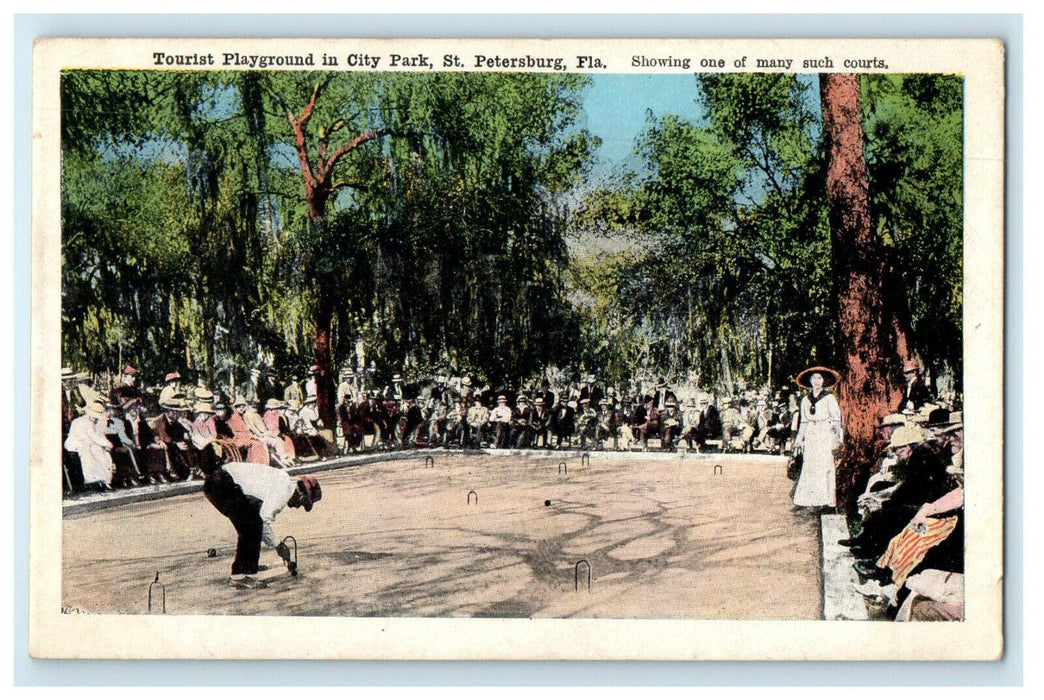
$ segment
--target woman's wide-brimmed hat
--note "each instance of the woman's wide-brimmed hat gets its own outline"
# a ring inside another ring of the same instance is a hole
[[[798,385],[805,387],[811,387],[810,378],[812,374],[818,373],[822,376],[824,381],[823,386],[828,387],[834,386],[840,381],[840,377],[839,373],[832,369],[822,366],[815,366],[807,369],[798,374],[795,380]]]

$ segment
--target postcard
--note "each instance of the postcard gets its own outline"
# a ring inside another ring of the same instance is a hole
[[[997,40],[39,39],[33,52],[30,652],[36,658],[184,659],[992,660],[1003,654],[1004,44]]]

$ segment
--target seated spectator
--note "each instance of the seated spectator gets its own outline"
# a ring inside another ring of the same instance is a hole
[[[773,442],[777,451],[781,454],[785,453],[787,443],[793,433],[792,422],[793,424],[793,417],[785,401],[779,400],[776,405],[767,432],[769,440]]]
[[[527,397],[523,395],[518,398],[515,416],[510,441],[510,445],[515,448],[526,448],[530,447],[533,437],[533,433],[531,427],[531,421],[533,416],[534,408],[529,405],[529,401]]]
[[[229,416],[227,425],[233,436],[233,442],[240,451],[242,461],[267,465],[270,464],[269,447],[265,442],[256,438],[246,420],[246,416],[251,407],[244,396],[237,396],[233,406],[234,410]],[[254,417],[257,411],[252,411]]]
[[[590,442],[597,446],[598,413],[591,404],[591,399],[583,397],[580,401],[580,409],[577,414],[576,419],[576,429],[579,436],[581,449],[587,449],[588,443]]]
[[[696,424],[688,427],[685,438],[690,449],[696,444],[697,451],[703,451],[708,440],[722,439],[722,423],[716,406],[710,402],[710,398],[706,394],[699,397],[699,416]]]
[[[506,396],[502,394],[497,396],[497,405],[489,414],[487,420],[487,427],[491,442],[491,447],[498,448],[504,448],[508,447],[513,417],[513,410],[508,406]]]
[[[250,408],[244,416],[256,438],[261,440],[267,444],[273,459],[278,465],[288,469],[296,459],[296,452],[285,420],[281,410],[286,406],[282,401],[276,398],[270,398],[266,400],[260,424],[252,418]]]
[[[176,395],[161,404],[162,414],[153,420],[150,426],[153,434],[153,444],[148,448],[149,476],[157,475],[169,481],[188,479],[193,472],[195,461],[195,449],[191,444],[191,430],[185,426],[182,415],[186,409],[182,399]]]
[[[110,391],[110,400],[114,405],[123,406],[126,401],[133,399],[141,400],[143,396],[142,388],[138,385],[139,375],[138,370],[131,365],[127,365],[123,369],[119,383]]]
[[[484,427],[488,421],[489,415],[489,411],[482,403],[481,396],[476,394],[472,399],[472,406],[467,410],[466,418],[468,433],[465,446],[476,447],[484,446]]]
[[[755,431],[745,414],[746,404],[743,400],[730,399],[725,401],[725,408],[721,415],[723,450],[728,451],[748,452],[750,448],[750,443]]]
[[[546,449],[549,447],[549,432],[552,419],[552,414],[544,396],[539,395],[534,398],[533,410],[530,420],[529,432],[532,436],[530,443],[532,447]]]
[[[192,423],[191,440],[197,451],[197,460],[191,478],[195,480],[201,480],[223,463],[230,461],[220,443],[220,437],[215,411],[214,404],[206,399],[205,394],[194,406],[195,417]]]
[[[164,382],[164,386],[160,393],[159,402],[162,411],[164,404],[169,405],[183,394],[180,388],[181,375],[177,372],[170,372],[165,377]]]
[[[104,432],[108,418],[106,406],[102,401],[96,400],[87,405],[84,414],[74,419],[70,425],[69,433],[64,443],[65,450],[77,454],[82,471],[84,486],[104,490],[112,490],[110,483],[113,476],[113,466],[111,456],[112,444]]]
[[[897,408],[897,412],[909,415],[917,413],[930,399],[930,395],[924,379],[920,363],[914,359],[906,362],[904,366],[904,376],[906,383],[904,394]]]
[[[108,414],[105,432],[112,446],[111,451],[111,456],[113,464],[113,474],[111,485],[115,488],[127,488],[133,486],[140,478],[137,462],[137,457],[134,451],[135,445],[127,430],[128,426],[125,420],[123,405],[118,405],[107,404],[107,414]],[[131,403],[137,399],[130,399]]]
[[[558,449],[571,447],[573,436],[575,432],[575,418],[577,405],[575,401],[568,400],[563,403],[559,403],[552,415],[551,429],[555,437],[556,441],[555,447]]]
[[[675,443],[681,435],[683,431],[682,417],[678,410],[678,406],[676,400],[672,399],[668,399],[665,405],[665,410],[661,417],[662,445],[662,449],[666,451],[675,449]]]
[[[615,406],[613,405],[612,401],[607,392],[607,396],[600,401],[598,413],[596,435],[597,449],[604,449],[608,440],[612,440],[614,450],[619,449],[619,417]]]

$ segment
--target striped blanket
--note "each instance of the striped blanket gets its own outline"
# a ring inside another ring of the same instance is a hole
[[[943,541],[950,535],[957,525],[958,516],[947,518],[926,518],[927,530],[922,534],[917,533],[908,525],[891,540],[886,551],[877,562],[878,567],[892,569],[893,582],[901,588],[912,571],[924,558],[928,551]]]

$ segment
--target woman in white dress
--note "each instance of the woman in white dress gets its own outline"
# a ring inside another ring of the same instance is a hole
[[[839,383],[839,375],[827,367],[812,367],[801,372],[796,379],[798,384],[810,390],[800,401],[800,421],[794,445],[794,453],[803,455],[801,475],[795,488],[793,499],[795,506],[814,508],[834,507],[836,503],[836,469],[835,454],[843,439],[843,420],[837,398],[827,389]]]

